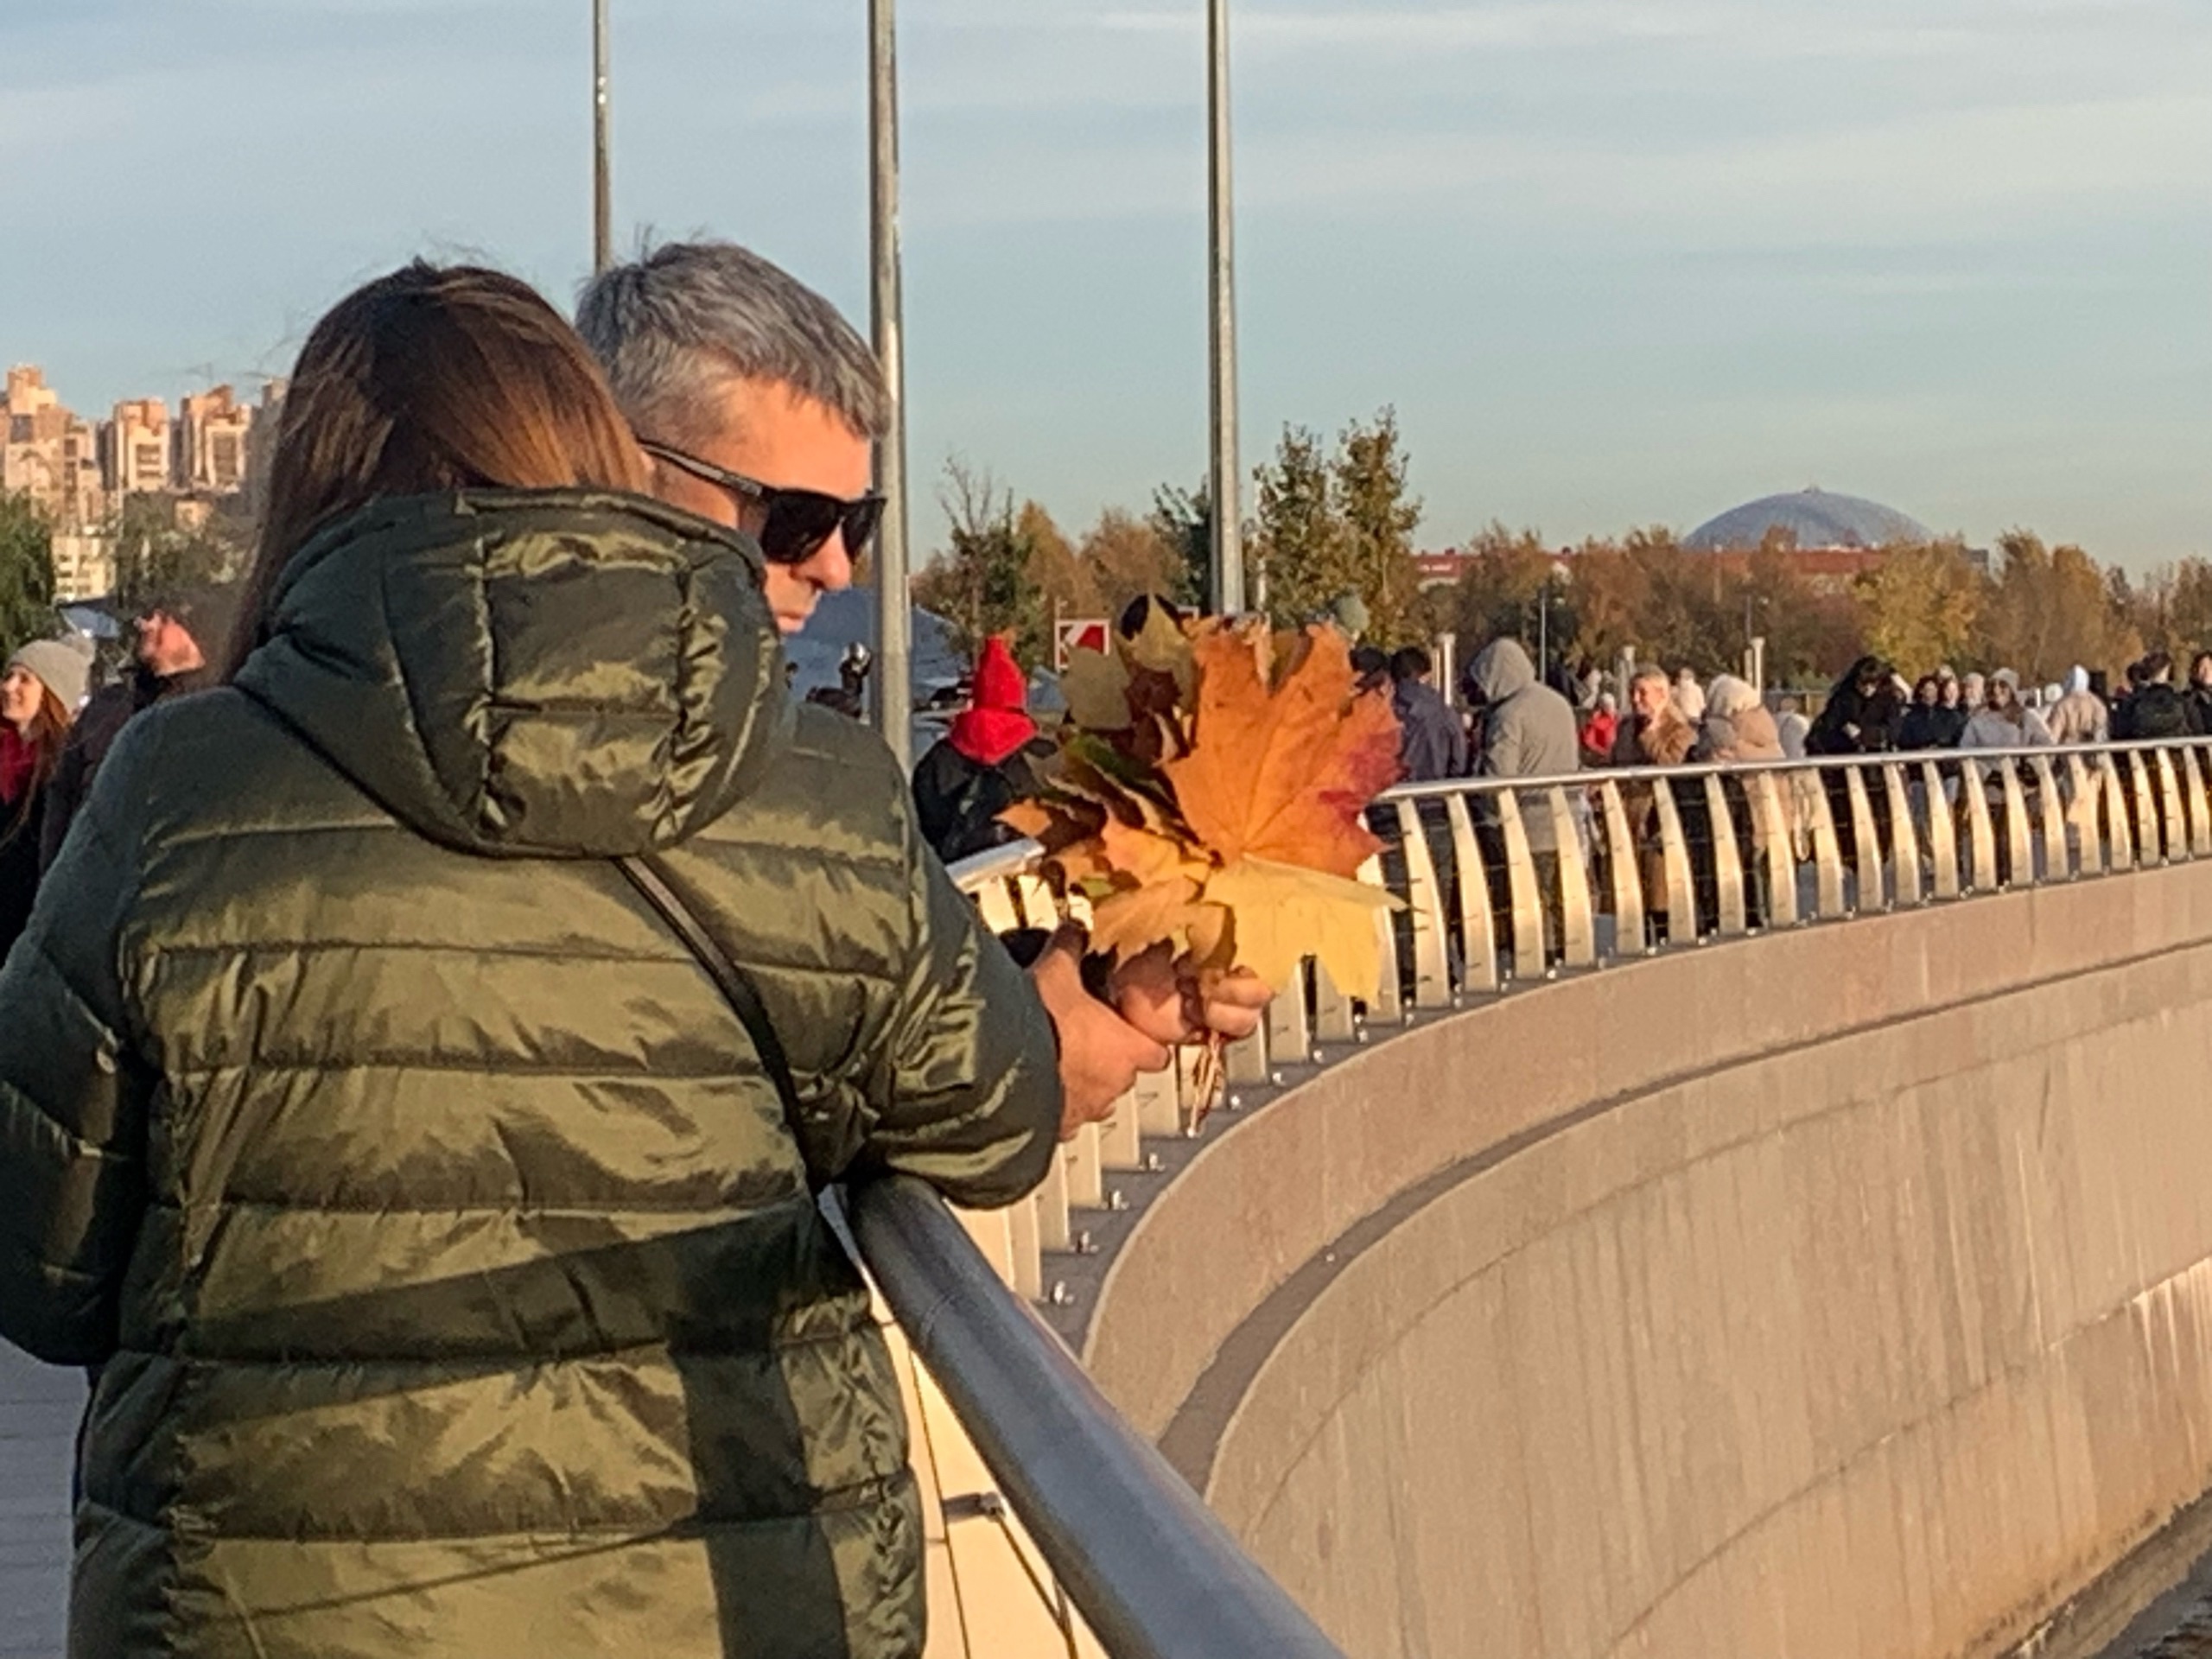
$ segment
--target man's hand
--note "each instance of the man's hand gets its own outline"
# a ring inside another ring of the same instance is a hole
[[[1203,995],[1194,980],[1177,972],[1172,945],[1162,944],[1122,963],[1113,973],[1112,990],[1119,1013],[1128,1024],[1157,1043],[1171,1046],[1217,1036],[1233,1042],[1249,1037],[1258,1027],[1274,994],[1249,971],[1238,970]]]
[[[1090,994],[1082,981],[1082,936],[1065,933],[1055,939],[1031,969],[1033,982],[1058,1031],[1065,1103],[1060,1138],[1071,1140],[1084,1125],[1107,1120],[1116,1102],[1133,1086],[1138,1075],[1166,1070],[1173,1058],[1167,1047]]]

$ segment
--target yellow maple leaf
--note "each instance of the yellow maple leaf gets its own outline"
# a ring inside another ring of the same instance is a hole
[[[1310,629],[1306,650],[1291,653],[1287,671],[1272,690],[1262,672],[1262,653],[1274,657],[1274,641],[1266,634],[1217,626],[1193,642],[1198,702],[1190,752],[1164,765],[1182,815],[1198,842],[1224,867],[1249,859],[1322,871],[1349,880],[1382,845],[1361,821],[1368,804],[1399,778],[1400,728],[1388,701],[1376,693],[1354,696],[1355,677],[1344,638],[1332,629]]]
[[[1205,886],[1205,900],[1225,908],[1231,915],[1236,962],[1279,993],[1291,985],[1300,961],[1308,955],[1317,957],[1339,991],[1348,997],[1372,1001],[1378,992],[1381,966],[1382,920],[1399,905],[1388,891],[1312,869],[1247,857],[1215,874]]]
[[[1164,605],[1155,603],[1149,607],[1145,625],[1135,639],[1124,642],[1122,649],[1131,667],[1168,675],[1173,679],[1181,700],[1187,701],[1198,683],[1192,642],[1184,625],[1176,621]]]
[[[1195,902],[1198,890],[1197,883],[1183,876],[1172,876],[1139,885],[1118,887],[1095,902],[1090,943],[1092,950],[1118,957],[1136,956],[1162,942],[1172,943],[1179,952],[1187,949],[1191,926],[1201,918],[1200,908]]]
[[[1070,718],[1076,726],[1103,734],[1128,730],[1135,723],[1128,699],[1130,670],[1118,654],[1078,648],[1071,652],[1059,683],[1067,702]]]

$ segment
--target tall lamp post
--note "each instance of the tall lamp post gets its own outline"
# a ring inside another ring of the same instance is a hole
[[[1234,614],[1245,609],[1241,509],[1242,485],[1238,439],[1228,0],[1211,0],[1209,37],[1210,93],[1211,472],[1212,602],[1219,614]]]
[[[594,272],[605,272],[612,264],[612,219],[609,132],[610,111],[608,0],[593,0],[594,58]]]
[[[912,655],[903,356],[903,306],[899,219],[898,107],[894,0],[869,0],[870,32],[873,341],[890,396],[890,423],[876,450],[874,480],[887,503],[875,544],[878,612],[875,715],[881,734],[905,769],[912,766]]]

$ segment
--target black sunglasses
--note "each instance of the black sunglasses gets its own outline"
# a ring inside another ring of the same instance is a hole
[[[755,508],[765,515],[757,538],[766,558],[779,564],[798,565],[810,560],[841,527],[847,552],[856,559],[877,531],[886,505],[885,498],[874,493],[849,500],[816,491],[772,486],[656,441],[639,439],[639,446],[647,454],[728,492],[744,509]]]

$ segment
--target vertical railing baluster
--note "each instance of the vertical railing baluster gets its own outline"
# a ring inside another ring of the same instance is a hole
[[[2031,762],[2037,778],[2037,812],[2043,862],[2042,880],[2060,881],[2072,879],[2074,874],[2069,859],[2064,806],[2050,754],[2038,753]]]
[[[2108,753],[2100,756],[2097,769],[2107,833],[2107,868],[2114,872],[2127,872],[2136,867],[2136,846],[2120,756]]]
[[[1402,1022],[1405,1002],[1394,917],[1389,912],[1378,911],[1374,920],[1377,931],[1380,968],[1376,994],[1368,1010],[1370,1021],[1394,1024]],[[1359,880],[1371,886],[1388,890],[1379,858],[1370,858],[1359,872]]]
[[[1761,772],[1748,780],[1760,849],[1768,882],[1766,925],[1770,930],[1796,926],[1800,920],[1796,850],[1789,817],[1783,804],[1783,792],[1788,780],[1774,772]]]
[[[2005,802],[2006,872],[2006,884],[2013,887],[2031,887],[2036,885],[2027,810],[2018,763],[2010,760],[1997,763],[2000,767],[1999,778]]]
[[[1948,792],[1941,763],[1931,760],[1920,762],[1922,787],[1926,799],[1926,821],[1933,897],[1938,900],[1956,900],[1961,890],[1956,825],[1952,799]]]
[[[1547,965],[1545,916],[1539,877],[1517,795],[1512,788],[1503,788],[1490,798],[1497,811],[1497,826],[1504,851],[1511,925],[1511,955],[1516,977],[1528,982],[1543,978]]]
[[[1606,842],[1611,889],[1610,899],[1615,920],[1615,959],[1629,959],[1643,953],[1647,945],[1641,868],[1635,826],[1630,823],[1621,790],[1616,781],[1609,778],[1601,782],[1599,791],[1600,814]]]
[[[2212,799],[2208,799],[2204,771],[2200,762],[2199,746],[2192,742],[2181,749],[2183,782],[2189,809],[2190,854],[2193,859],[2212,856]]]
[[[1548,804],[1552,816],[1560,890],[1563,963],[1570,969],[1589,968],[1596,963],[1595,931],[1590,876],[1583,846],[1583,819],[1564,785],[1550,789]]]
[[[1442,1009],[1452,1004],[1447,927],[1443,893],[1419,807],[1427,804],[1402,799],[1395,804],[1408,872],[1411,915],[1414,972],[1411,1000],[1415,1007]]]
[[[1721,777],[1716,773],[1707,773],[1703,780],[1707,812],[1710,821],[1715,883],[1718,933],[1724,938],[1740,938],[1749,931],[1745,861],[1737,840],[1734,819]]]
[[[2171,752],[2163,747],[2152,755],[2155,787],[2160,804],[2160,820],[2167,862],[2178,861],[2188,856],[2188,831],[2185,813]]]
[[[1840,848],[1827,777],[1823,771],[1815,770],[1808,773],[1810,787],[1802,791],[1802,799],[1811,805],[1817,913],[1821,919],[1835,920],[1848,915]]]
[[[1452,795],[1447,800],[1447,821],[1459,876],[1459,908],[1462,931],[1464,988],[1471,993],[1494,992],[1499,988],[1498,950],[1492,911],[1487,868],[1473,827],[1470,795],[1463,792]]]
[[[2132,788],[2131,796],[2134,807],[2134,848],[2138,867],[2166,862],[2166,855],[2160,829],[2158,808],[2148,768],[2140,751],[2129,750],[2125,758]]]
[[[1994,893],[2000,886],[1994,834],[1987,798],[1987,767],[1997,763],[1968,763],[1961,781],[1962,797],[1967,807],[1970,843],[1971,891],[1980,893]]]
[[[1856,887],[1855,901],[1858,911],[1885,911],[1891,907],[1880,840],[1862,766],[1853,765],[1844,768],[1847,796],[1853,828],[1854,852],[1852,866]]]
[[[1662,855],[1669,906],[1669,944],[1695,944],[1699,937],[1699,920],[1696,909],[1694,866],[1670,779],[1659,776],[1652,780],[1662,842]]]
[[[1905,762],[1885,760],[1879,766],[1892,826],[1890,865],[1891,891],[1897,906],[1916,908],[1925,901],[1919,839],[1905,778]]]

